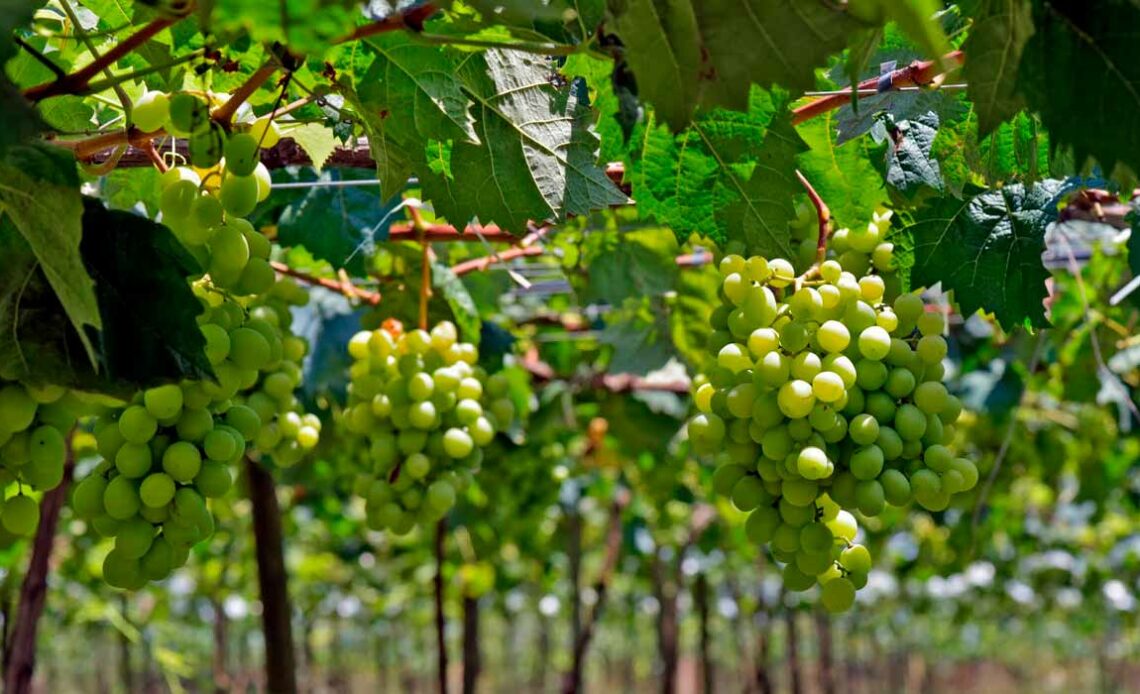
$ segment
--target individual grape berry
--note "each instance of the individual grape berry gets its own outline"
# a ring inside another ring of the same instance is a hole
[[[154,132],[165,127],[170,117],[170,101],[168,95],[159,91],[147,91],[134,102],[131,112],[131,119],[135,127],[144,132]]]

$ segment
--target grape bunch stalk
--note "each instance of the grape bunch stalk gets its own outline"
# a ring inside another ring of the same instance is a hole
[[[714,488],[750,514],[745,526],[749,539],[767,546],[783,567],[784,586],[801,592],[819,583],[824,607],[836,613],[850,608],[872,565],[869,551],[855,542],[858,528],[854,512],[876,517],[889,504],[900,507],[913,500],[929,510],[945,510],[952,496],[976,486],[979,471],[971,460],[955,456],[949,447],[962,406],[942,383],[946,350],[944,314],[928,310],[918,293],[901,293],[888,302],[887,283],[893,264],[892,247],[881,239],[890,213],[878,213],[866,230],[837,232],[840,255],[797,277],[789,260],[729,255],[720,261],[722,305],[712,313],[712,348],[717,351],[717,366],[697,378],[694,399],[699,413],[688,422],[688,434],[697,452],[717,454]]]
[[[388,529],[403,535],[419,524],[440,520],[456,503],[457,495],[469,486],[487,445],[515,417],[515,407],[507,397],[508,382],[500,375],[488,377],[476,364],[479,355],[474,345],[459,341],[455,324],[444,321],[427,330],[404,331],[397,326],[356,333],[347,348],[353,360],[347,406],[341,419],[350,445],[356,445],[360,473],[354,491],[365,499],[368,524],[375,529]]]

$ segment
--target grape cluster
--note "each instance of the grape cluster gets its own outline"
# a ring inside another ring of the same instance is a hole
[[[0,526],[13,535],[28,536],[35,532],[39,519],[39,503],[26,491],[30,490],[43,492],[56,488],[63,480],[67,454],[66,438],[85,407],[72,393],[61,387],[52,385],[34,386],[0,380],[0,489],[7,489],[15,482],[17,492],[5,499],[0,494]]]
[[[785,564],[783,575],[786,588],[802,591],[820,583],[824,607],[832,611],[848,610],[872,567],[867,548],[854,543],[858,527],[852,511],[875,517],[889,504],[901,507],[913,499],[929,510],[945,510],[952,496],[975,486],[979,474],[973,462],[955,456],[947,446],[962,406],[941,382],[946,351],[943,314],[927,311],[919,294],[902,294],[888,302],[884,274],[892,270],[892,249],[880,237],[888,216],[879,214],[866,231],[838,233],[831,246],[840,258],[823,261],[816,271],[797,277],[788,260],[728,255],[721,262],[723,303],[711,315],[717,366],[698,379],[694,397],[698,413],[688,424],[688,434],[697,452],[716,453],[721,462],[714,476],[714,488],[750,514],[745,528],[750,540],[770,546],[775,559]]]
[[[458,494],[470,484],[473,471],[482,463],[482,449],[492,442],[499,422],[508,423],[516,413],[506,394],[508,383],[501,377],[487,379],[476,365],[478,357],[476,346],[459,341],[454,323],[442,322],[430,329],[409,331],[381,329],[356,333],[347,347],[353,360],[348,402],[342,418],[349,440],[355,439],[361,473],[356,480],[355,491],[365,498],[368,524],[375,529],[390,529],[403,535],[420,522],[425,524],[442,518],[455,503]]]
[[[194,94],[178,93],[171,96],[161,92],[147,92],[131,113],[136,126],[149,132],[164,127],[174,134],[189,138],[190,166],[173,168],[162,174],[160,206],[163,221],[196,257],[215,285],[236,295],[255,295],[266,291],[274,284],[275,275],[269,263],[270,243],[244,218],[269,195],[271,180],[268,170],[259,160],[260,147],[274,144],[279,136],[276,126],[268,119],[258,119],[244,132],[228,133],[210,118],[210,102]],[[222,103],[224,95],[217,95],[213,101]]]
[[[208,280],[198,280],[192,287],[206,309],[197,319],[206,343],[205,350],[217,380],[190,381],[151,388],[139,394],[127,405],[98,419],[94,432],[102,462],[75,489],[72,502],[77,515],[89,521],[99,534],[116,540],[103,565],[104,579],[112,586],[134,591],[152,580],[161,580],[186,562],[191,546],[211,536],[215,525],[206,500],[226,495],[233,483],[233,470],[253,447],[285,464],[294,464],[319,440],[319,419],[303,413],[293,392],[300,380],[300,362],[308,348],[304,340],[287,333],[290,320],[288,306],[304,303],[309,295],[290,281],[277,282],[264,296],[239,300],[216,289]],[[297,432],[287,429],[295,421]]]

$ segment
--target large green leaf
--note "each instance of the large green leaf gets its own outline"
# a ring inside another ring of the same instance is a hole
[[[906,229],[913,239],[914,262],[910,276],[912,286],[930,286],[940,283],[944,291],[952,291],[963,313],[970,314],[980,309],[993,314],[1006,329],[1023,324],[1035,327],[1048,326],[1042,302],[1048,296],[1045,283],[1049,276],[1040,256],[1045,249],[1044,236],[1047,225],[1057,218],[1058,197],[1065,191],[1065,182],[1048,180],[1034,184],[1011,184],[995,190],[967,189],[968,197],[962,200],[949,197],[934,200],[929,206],[918,211]]]
[[[816,84],[815,69],[826,64],[828,57],[847,47],[851,34],[867,26],[846,13],[840,4],[816,0],[702,0],[693,3],[710,69],[703,71],[712,78],[702,89],[702,104],[742,109],[748,106],[750,85],[757,84],[766,87],[776,86],[799,91],[811,90]]]
[[[912,201],[922,192],[931,190],[939,192],[943,189],[942,173],[938,162],[932,155],[932,147],[939,127],[939,119],[936,113],[930,112],[912,120],[890,123],[886,126],[887,138],[885,169],[885,179],[889,186],[906,200]]]
[[[195,318],[202,308],[186,280],[195,263],[167,229],[133,214],[106,210],[99,202],[88,199],[84,216],[83,261],[94,279],[104,326],[97,336],[99,372],[84,356],[81,342],[32,249],[7,218],[0,220],[0,255],[4,260],[4,272],[0,272],[0,319],[7,328],[0,332],[0,373],[7,379],[56,384],[128,398],[141,387],[188,378],[205,378],[213,375],[204,353],[204,340]]]
[[[205,354],[205,340],[195,320],[202,310],[202,305],[191,289],[186,278],[200,271],[194,259],[167,228],[135,214],[105,208],[101,202],[88,198],[84,202],[82,251],[85,265],[94,279],[103,325],[100,341],[103,365],[108,379],[145,386],[187,378],[200,379],[213,378],[213,371]]]
[[[882,178],[871,162],[864,141],[853,141],[840,146],[836,141],[833,113],[829,113],[798,126],[797,131],[810,148],[796,158],[799,168],[829,207],[837,225],[855,228],[870,221],[874,210],[888,201]]]
[[[932,154],[938,160],[946,190],[959,196],[967,184],[994,185],[1016,181],[1031,182],[1049,173],[1049,148],[1048,135],[1033,116],[1021,111],[1009,121],[1001,123],[989,136],[978,139],[978,121],[973,117],[939,129],[932,148]]]
[[[83,207],[74,161],[68,151],[43,145],[23,145],[9,148],[0,159],[0,213],[8,217],[30,246],[77,332],[91,360],[95,362],[95,351],[83,326],[99,329],[102,325],[91,279],[85,270],[80,255]]]
[[[987,135],[1022,108],[1023,100],[1017,89],[1018,69],[1024,47],[1034,31],[1030,3],[1026,0],[979,0],[970,30],[963,48],[968,58],[962,71],[968,86],[967,91],[976,111],[980,135]]]
[[[744,243],[748,252],[790,258],[792,250],[787,224],[794,216],[793,196],[801,191],[795,177],[795,159],[806,147],[790,124],[786,96],[773,95],[756,87],[748,112],[719,109],[699,116],[688,129],[674,137],[666,129],[649,122],[640,130],[628,175],[641,213],[671,227],[682,241],[694,233],[704,234],[719,244],[735,239]]]
[[[328,261],[335,268],[344,268],[354,276],[364,276],[366,272],[366,260],[374,253],[376,243],[387,239],[389,223],[395,201],[391,198],[387,203],[374,186],[341,186],[320,184],[372,177],[362,172],[332,171],[323,173],[314,186],[301,198],[292,202],[285,207],[278,221],[278,240],[284,246],[303,246],[317,259]]]
[[[1075,0],[1035,0],[1033,10],[1036,31],[1026,44],[1019,70],[1021,89],[1029,106],[1039,112],[1054,144],[1071,148],[1080,166],[1088,156],[1094,157],[1109,174],[1118,162],[1123,162],[1135,172],[1140,170],[1140,129],[1135,126],[1135,114],[1140,112],[1140,61],[1136,61],[1136,48],[1140,43],[1140,6],[1129,0],[1104,0],[1093,5]]]
[[[482,223],[496,223],[515,232],[525,231],[528,220],[558,219],[619,203],[627,199],[597,164],[597,140],[592,130],[592,113],[582,99],[581,87],[556,88],[554,66],[547,58],[515,51],[490,50],[470,55],[458,68],[465,90],[474,102],[475,130],[480,144],[462,141],[452,143],[446,167],[432,167],[419,161],[416,165],[424,191],[439,213],[458,225],[477,217]]]
[[[464,140],[478,144],[470,109],[471,101],[457,75],[459,53],[438,47],[419,43],[400,33],[390,33],[370,40],[367,44],[373,56],[371,64],[355,85],[360,104],[369,125],[370,146],[390,162],[394,156],[407,161],[422,156],[423,144],[429,140]],[[385,194],[393,195],[404,182],[381,177]]]

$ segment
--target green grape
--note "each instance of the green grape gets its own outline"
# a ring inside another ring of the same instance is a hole
[[[163,537],[154,537],[148,552],[140,560],[140,571],[147,580],[156,581],[162,580],[170,575],[175,567],[174,547]]]
[[[798,473],[806,479],[811,480],[824,479],[831,474],[833,467],[824,451],[816,447],[809,446],[802,449],[798,455],[796,468]]]
[[[84,519],[89,520],[104,513],[103,498],[104,492],[107,486],[107,480],[99,474],[94,474],[86,478],[75,487],[72,496],[72,506],[78,516]]]
[[[828,352],[835,353],[844,351],[850,343],[850,334],[846,327],[841,322],[834,320],[827,320],[821,325],[817,331],[816,336],[821,347]]]
[[[143,132],[149,133],[157,131],[165,127],[170,117],[170,99],[165,93],[157,91],[148,91],[134,101],[131,111],[131,118],[133,125]]]
[[[155,535],[155,530],[152,524],[141,518],[135,518],[122,523],[116,536],[115,550],[128,559],[140,559],[145,555],[152,545]]]
[[[251,175],[244,176],[227,174],[223,179],[218,195],[223,207],[228,214],[238,217],[244,217],[250,214],[256,206],[258,201],[258,179]]]
[[[794,564],[789,564],[784,567],[781,575],[783,584],[786,589],[795,592],[801,592],[809,589],[817,583],[815,577],[807,574],[802,571]]]
[[[897,470],[891,469],[883,471],[878,480],[883,488],[885,500],[892,505],[897,506],[902,506],[908,503],[911,497],[911,486],[905,475]]]
[[[203,464],[199,473],[194,479],[194,484],[198,491],[206,498],[217,498],[223,496],[232,487],[233,481],[232,476],[227,466],[218,462],[208,461]]]
[[[872,416],[868,414],[859,414],[850,421],[848,427],[848,436],[857,444],[864,446],[874,443],[878,437],[880,432],[880,427],[878,421]]]
[[[771,503],[771,496],[765,491],[762,481],[756,476],[747,475],[741,478],[733,487],[731,497],[734,504],[742,511],[750,511],[766,503]]]
[[[181,441],[173,444],[166,450],[162,457],[162,469],[176,481],[186,483],[190,482],[198,473],[201,468],[202,460],[201,454],[197,447],[187,442]]]
[[[249,134],[254,140],[257,145],[266,149],[274,147],[278,142],[280,138],[280,132],[275,121],[267,116],[256,119],[250,127]]]
[[[144,405],[147,411],[156,419],[160,420],[178,416],[181,411],[183,403],[183,393],[179,385],[166,385],[149,389],[144,392]]]
[[[835,578],[823,584],[820,596],[821,603],[827,611],[834,614],[845,612],[853,606],[855,598],[855,587],[847,578]]]
[[[239,273],[249,261],[250,251],[247,239],[235,225],[227,224],[219,228],[210,242],[210,270],[211,274]]]
[[[225,146],[226,169],[228,173],[238,176],[250,176],[254,171],[256,166],[259,162],[258,157],[258,139],[252,134],[238,133],[230,136]]]
[[[114,460],[116,469],[125,477],[134,479],[146,475],[152,464],[152,450],[147,444],[125,443],[117,452]]]
[[[62,473],[67,453],[66,443],[63,434],[53,426],[43,424],[32,431],[28,442],[29,450],[29,462],[33,468],[42,468],[48,471],[58,470]],[[57,482],[46,487],[51,488],[58,485]],[[38,484],[32,484],[38,488],[46,488]],[[55,476],[49,475],[48,480]]]
[[[874,361],[880,361],[886,357],[890,350],[891,340],[889,333],[878,325],[872,325],[859,333],[858,342],[858,349],[864,358]]]
[[[169,118],[169,129],[175,136],[186,137],[195,134],[207,128],[210,123],[209,108],[205,101],[191,94],[180,92],[170,97],[168,106]]]
[[[207,126],[190,135],[188,144],[189,158],[192,165],[200,169],[208,169],[217,165],[223,156],[225,143],[225,133],[220,125],[210,122]]]
[[[103,498],[104,509],[107,515],[116,520],[125,520],[135,515],[138,511],[141,503],[137,488],[132,480],[124,476],[118,476],[111,480],[107,485],[104,491]]]
[[[765,544],[770,542],[776,530],[781,524],[779,512],[768,506],[755,509],[749,516],[745,525],[745,532],[750,541],[760,544]]]
[[[874,480],[883,469],[884,457],[878,446],[871,444],[858,449],[853,453],[849,464],[852,474],[859,480]]]
[[[914,441],[920,439],[926,430],[927,422],[925,415],[915,405],[905,404],[898,408],[894,418],[894,428],[904,441]]]
[[[108,553],[103,562],[102,571],[104,581],[112,587],[125,590],[137,590],[145,584],[145,580],[139,560],[130,558],[116,549]]]
[[[245,327],[240,327],[230,332],[229,337],[231,345],[229,357],[239,369],[258,370],[269,362],[271,354],[269,342],[258,331]]]
[[[826,525],[822,523],[815,522],[805,525],[800,532],[800,545],[803,550],[810,553],[817,554],[825,552],[830,550],[834,541],[833,535]]]
[[[8,532],[18,536],[29,536],[34,532],[39,523],[40,511],[38,503],[29,496],[20,494],[4,500],[0,517],[0,523]]]
[[[166,506],[173,500],[175,492],[175,482],[171,476],[162,472],[158,472],[148,475],[143,481],[139,489],[140,502],[146,507],[159,508]]]
[[[845,385],[841,376],[829,371],[818,373],[812,381],[812,391],[814,396],[821,402],[832,403],[836,402],[842,398],[845,394]]]
[[[118,427],[123,438],[126,442],[140,444],[146,443],[157,434],[158,421],[141,405],[132,405],[123,411],[118,420]]]

